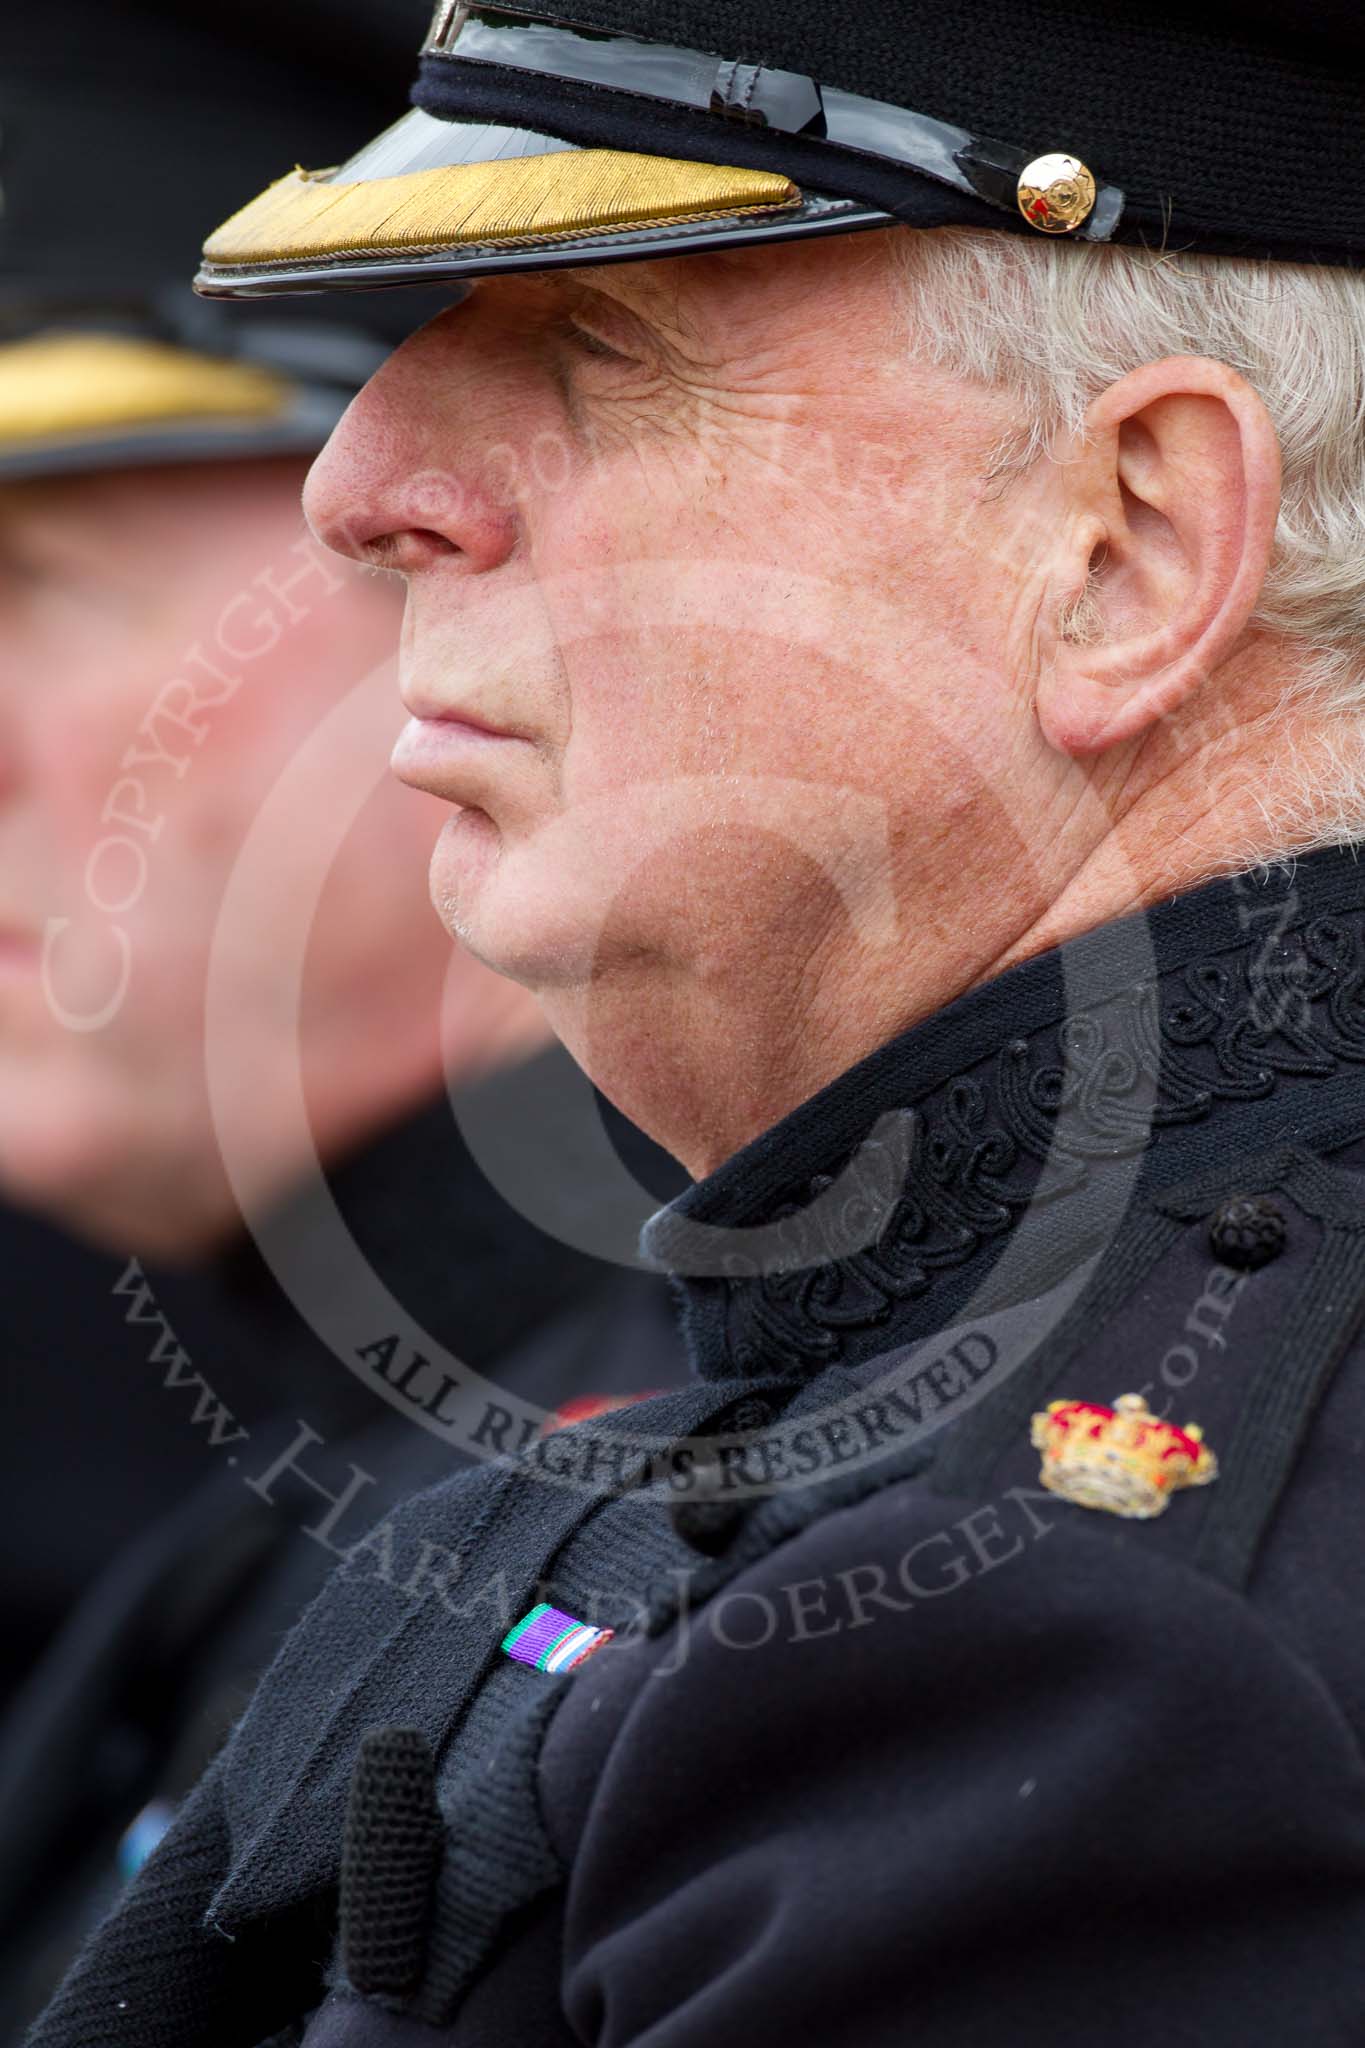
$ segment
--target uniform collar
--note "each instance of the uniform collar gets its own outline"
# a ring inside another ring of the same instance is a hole
[[[645,1253],[673,1274],[694,1369],[704,1378],[852,1366],[946,1326],[971,1302],[1020,1296],[1020,1271],[1042,1277],[1064,1272],[1101,1247],[1137,1197],[1235,1157],[1365,1112],[1365,867],[1346,849],[1326,848],[1289,867],[1232,877],[1112,924],[1013,969],[883,1046],[662,1211],[644,1232]]]

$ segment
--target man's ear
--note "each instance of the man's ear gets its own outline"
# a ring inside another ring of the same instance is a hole
[[[1128,373],[1096,399],[1087,414],[1085,441],[1077,455],[1054,472],[1062,546],[1050,563],[1050,590],[1039,625],[1037,715],[1050,745],[1073,756],[1094,753],[1140,736],[1157,721],[1173,714],[1235,650],[1259,601],[1272,550],[1280,501],[1280,451],[1273,423],[1262,400],[1243,377],[1226,365],[1202,358],[1173,357]]]

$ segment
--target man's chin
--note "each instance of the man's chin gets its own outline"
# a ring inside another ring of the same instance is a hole
[[[589,978],[596,954],[597,925],[544,842],[510,846],[487,813],[469,810],[458,813],[444,826],[430,865],[431,897],[439,917],[456,942],[493,971],[536,992]]]
[[[456,811],[440,831],[430,863],[429,883],[432,902],[444,925],[458,941],[474,948],[466,927],[496,876],[502,855],[501,834],[485,812],[469,809]]]

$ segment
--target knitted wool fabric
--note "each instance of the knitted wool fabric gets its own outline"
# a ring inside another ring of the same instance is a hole
[[[29,2048],[255,2048],[312,2009],[325,1993],[322,1975],[331,1951],[352,1778],[364,1738],[376,1728],[416,1730],[440,1757],[493,1667],[514,1670],[497,1648],[506,1627],[476,1596],[491,1587],[523,1612],[551,1570],[572,1572],[575,1551],[584,1557],[585,1585],[565,1584],[571,1601],[611,1584],[613,1559],[627,1618],[635,1592],[677,1563],[681,1551],[665,1515],[638,1500],[547,1485],[514,1463],[471,1471],[409,1503],[390,1524],[394,1557],[458,1556],[469,1618],[453,1618],[441,1581],[417,1599],[403,1590],[407,1570],[387,1575],[365,1549],[338,1571],[283,1647],[229,1746],[200,1784],[137,1879],[83,1951],[57,1997],[29,2034]],[[706,1382],[593,1421],[594,1438],[684,1436],[721,1425],[753,1384]],[[401,1837],[405,1887],[413,1898],[423,1833],[415,1799],[409,1799]]]
[[[420,1729],[387,1728],[373,1731],[363,1739],[352,1782],[343,1845],[341,1872],[341,1928],[343,1963],[350,1985],[363,1995],[400,1997],[412,1989],[420,1977],[425,1957],[433,1886],[443,1830],[435,1793],[435,1767],[431,1749]]]

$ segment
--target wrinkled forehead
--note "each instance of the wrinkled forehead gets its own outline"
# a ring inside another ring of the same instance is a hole
[[[450,310],[474,301],[486,305],[523,305],[535,315],[550,315],[593,300],[610,301],[642,314],[663,320],[680,315],[684,309],[706,299],[708,282],[713,294],[719,281],[713,271],[708,279],[705,261],[668,259],[648,264],[587,266],[565,271],[489,277],[472,280],[451,291]]]
[[[451,309],[473,300],[491,306],[525,309],[528,318],[543,318],[595,307],[618,307],[664,335],[696,341],[732,339],[752,348],[758,340],[777,340],[784,317],[794,311],[816,318],[823,310],[832,321],[888,283],[893,273],[892,247],[915,231],[895,226],[848,241],[777,244],[625,264],[588,265],[559,271],[474,279],[451,291]]]

